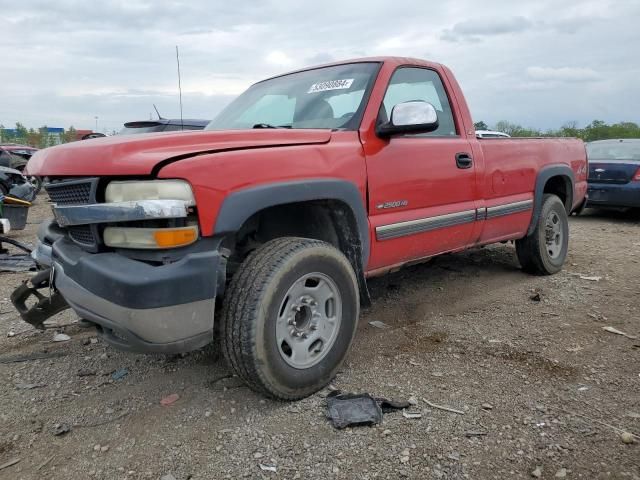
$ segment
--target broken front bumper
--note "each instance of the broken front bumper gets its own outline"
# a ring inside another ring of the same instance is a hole
[[[11,299],[25,321],[39,328],[46,319],[69,306],[82,318],[94,324],[105,341],[122,350],[142,352],[178,353],[196,349],[210,343],[213,337],[214,308],[218,285],[224,285],[225,260],[218,251],[218,242],[212,239],[203,240],[189,248],[187,253],[167,264],[153,264],[133,259],[118,253],[89,253],[70,241],[53,220],[42,223],[38,233],[38,244],[32,255],[40,266],[47,269],[16,289]],[[28,297],[37,296],[37,305],[29,309],[26,305]]]
[[[183,258],[173,263],[156,266],[115,253],[102,253],[94,254],[86,252],[67,239],[62,237],[53,244],[52,251],[53,285],[62,295],[69,305],[80,317],[95,324],[105,341],[120,349],[143,352],[177,353],[197,349],[211,342],[213,335],[214,310],[218,276],[216,275],[221,261],[218,250],[186,254]]]

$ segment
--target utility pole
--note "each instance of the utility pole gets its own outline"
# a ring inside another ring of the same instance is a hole
[[[100,117],[96,116],[94,117],[95,119],[95,130],[93,131],[98,132],[98,118]]]

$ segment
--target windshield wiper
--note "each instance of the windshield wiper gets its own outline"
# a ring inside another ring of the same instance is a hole
[[[252,128],[255,129],[261,129],[265,128],[270,129],[287,128],[289,129],[293,128],[289,125],[280,125],[278,126],[266,123],[256,123],[258,124],[254,124]]]

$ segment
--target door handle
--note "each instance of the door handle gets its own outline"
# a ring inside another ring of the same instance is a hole
[[[455,159],[456,157],[456,164],[457,168],[463,169],[467,169],[472,167],[473,163],[473,159],[472,159],[471,155],[465,152],[461,152],[456,154]]]

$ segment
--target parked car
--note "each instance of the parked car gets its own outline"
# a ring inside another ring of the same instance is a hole
[[[483,130],[476,130],[476,136],[479,138],[511,138],[511,136],[505,133],[497,131]]]
[[[195,119],[157,119],[159,120],[136,121],[124,123],[124,127],[118,134],[123,135],[157,132],[163,132],[189,130],[203,130],[209,122],[209,120]]]
[[[640,208],[640,139],[614,139],[589,142],[586,146],[589,163],[588,192],[588,199],[587,206],[591,207]]]
[[[33,156],[29,169],[53,179],[47,186],[55,217],[41,226],[35,256],[40,265],[55,267],[13,292],[12,300],[26,321],[38,325],[65,301],[85,320],[95,325],[106,342],[124,350],[150,352],[186,352],[216,340],[234,371],[254,390],[271,397],[290,400],[307,396],[330,382],[346,356],[356,332],[360,305],[370,303],[366,279],[441,254],[513,239],[523,270],[536,274],[551,275],[562,269],[569,246],[568,214],[582,202],[588,185],[584,142],[574,139],[477,139],[465,98],[451,71],[443,65],[419,60],[384,57],[348,61],[299,71],[258,82],[232,102],[202,132],[141,136],[135,140],[121,136],[47,149]],[[24,303],[36,287],[48,288],[49,274],[54,280],[55,299],[30,311]]]
[[[0,166],[0,195],[5,196],[9,195],[13,197],[31,202],[35,199],[37,192],[35,188],[29,180],[18,170],[2,166]]]
[[[38,149],[33,147],[12,143],[8,144],[0,144],[0,166],[6,167],[23,172],[30,158]],[[38,176],[27,176],[28,181],[34,186],[36,195],[41,190],[42,184],[42,179]]]

